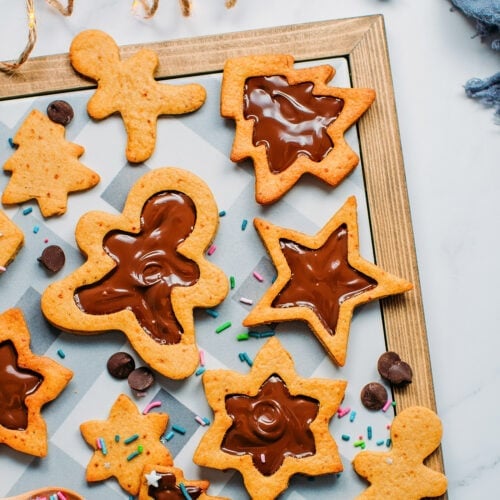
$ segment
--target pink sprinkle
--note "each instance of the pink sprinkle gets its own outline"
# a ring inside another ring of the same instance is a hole
[[[49,239],[48,241],[48,238],[45,238],[44,241],[44,243],[48,243]]]
[[[67,500],[67,498],[62,492],[58,491],[57,494],[58,499],[63,500]]]
[[[216,245],[211,245],[209,249],[208,250],[208,255],[212,255],[215,251],[216,249]]]
[[[205,354],[203,350],[199,350],[199,353],[200,365],[203,366],[205,365]]]
[[[6,267],[4,266],[0,266],[0,272],[4,272],[6,271]]]
[[[338,417],[341,418],[350,413],[351,409],[348,407],[344,408],[339,408],[337,411]]]
[[[254,270],[253,275],[258,281],[263,282],[264,280],[264,278],[257,272],[255,271]]]
[[[199,416],[197,415],[196,414],[195,419],[201,426],[205,426],[206,424],[206,422]]]
[[[253,304],[253,300],[243,297],[241,297],[240,300],[240,302],[246,304],[251,305]]]
[[[101,450],[102,448],[101,442],[100,438],[96,438],[96,444],[98,449]]]
[[[144,409],[142,413],[145,414],[146,414],[153,408],[161,406],[161,402],[159,401],[154,401],[150,403],[144,408]]]
[[[389,398],[384,405],[382,409],[382,411],[386,412],[391,405],[392,405],[392,402]]]

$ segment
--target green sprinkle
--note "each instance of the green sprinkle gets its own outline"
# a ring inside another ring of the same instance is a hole
[[[138,433],[133,435],[125,439],[124,442],[125,444],[129,444],[138,439],[139,437]]]
[[[234,276],[230,276],[230,288],[233,289],[235,288],[235,280]]]
[[[144,449],[143,445],[139,445],[137,449],[138,452],[141,453],[145,450]]]
[[[237,340],[240,341],[248,340],[249,339],[249,335],[247,331],[246,333],[242,333],[237,336]]]
[[[226,321],[226,322],[222,324],[218,327],[215,330],[216,333],[220,333],[225,330],[229,328],[233,324],[229,321]]]
[[[353,444],[355,447],[359,447],[363,448],[365,447],[365,443],[364,440],[358,440],[353,443]]]

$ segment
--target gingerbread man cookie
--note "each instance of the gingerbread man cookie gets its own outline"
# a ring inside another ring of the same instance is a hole
[[[99,175],[82,164],[78,159],[84,152],[84,147],[65,140],[65,126],[54,122],[38,110],[33,110],[27,117],[13,139],[18,148],[4,164],[3,169],[13,173],[2,195],[2,203],[7,205],[21,203],[35,198],[39,205],[41,213],[45,217],[60,215],[66,212],[68,193],[88,189],[96,185],[100,179]]]
[[[114,476],[123,489],[132,495],[137,495],[141,485],[143,468],[147,466],[170,466],[173,462],[170,453],[160,440],[167,427],[168,415],[164,413],[152,413],[142,414],[132,400],[124,394],[120,394],[111,408],[108,419],[104,421],[96,420],[87,421],[80,425],[80,430],[84,439],[94,450],[92,457],[87,466],[86,473],[86,479],[90,482],[102,481]]]
[[[206,100],[206,90],[199,84],[174,85],[156,82],[153,76],[159,61],[156,53],[148,49],[140,49],[128,59],[122,60],[120,56],[120,49],[110,36],[100,30],[85,30],[75,37],[69,51],[71,64],[76,71],[97,81],[97,90],[89,101],[87,109],[90,116],[96,119],[103,119],[116,112],[120,113],[126,129],[128,140],[126,151],[127,158],[130,162],[137,163],[147,160],[155,149],[157,120],[159,115],[176,115],[196,111]]]
[[[48,448],[47,426],[41,414],[41,407],[56,398],[71,380],[73,372],[49,358],[33,354],[30,349],[30,334],[21,310],[13,308],[6,311],[0,315],[0,442],[16,450],[38,457],[46,456]]]
[[[371,484],[363,493],[358,496],[358,500],[378,499],[382,498],[390,500],[417,500],[422,498],[439,496],[445,494],[447,487],[447,480],[445,475],[428,467],[423,464],[424,459],[432,453],[440,444],[442,433],[442,424],[437,415],[430,409],[424,407],[415,406],[406,409],[396,416],[391,427],[391,433],[392,449],[386,452],[364,451],[357,454],[353,461],[353,467],[358,474],[368,480]]]
[[[295,370],[293,359],[274,336],[267,341],[254,359],[249,375],[241,375],[229,370],[208,370],[203,375],[203,383],[208,402],[214,412],[214,421],[200,441],[193,458],[196,464],[222,470],[229,469],[240,470],[246,488],[252,499],[272,500],[281,494],[288,486],[290,477],[295,474],[317,475],[340,472],[343,468],[335,440],[331,436],[328,425],[343,399],[346,386],[346,381],[315,378],[311,379],[301,378]]]
[[[207,260],[205,253],[215,235],[219,219],[216,203],[209,188],[200,178],[188,171],[171,167],[154,170],[140,178],[130,191],[122,214],[117,215],[100,212],[89,212],[82,217],[76,227],[76,237],[79,247],[88,258],[86,263],[62,280],[51,284],[42,295],[41,306],[46,318],[58,327],[71,332],[87,335],[110,330],[120,330],[125,334],[138,354],[154,369],[168,377],[178,379],[187,377],[195,371],[200,360],[195,338],[194,309],[198,307],[213,307],[222,302],[228,291],[227,277],[220,269]]]

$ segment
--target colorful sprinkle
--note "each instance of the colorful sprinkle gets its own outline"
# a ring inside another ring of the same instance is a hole
[[[247,332],[245,332],[238,335],[237,336],[237,340],[240,341],[244,341],[249,339],[249,333]]]
[[[196,370],[195,375],[198,376],[202,375],[205,371],[206,370],[205,367],[201,366]]]
[[[248,222],[248,220],[247,219],[243,219],[242,222],[241,226],[241,230],[244,231],[246,229]]]
[[[253,362],[249,356],[246,352],[242,352],[238,354],[240,361],[244,361],[251,367],[253,364]]]
[[[207,252],[207,253],[209,256],[213,254],[216,250],[216,245],[211,245]]]
[[[31,213],[33,211],[32,207],[28,207],[26,208],[22,211],[23,215],[27,215]]]
[[[58,356],[63,359],[65,358],[65,354],[63,350],[62,349],[58,349],[57,352]]]
[[[226,321],[226,322],[217,327],[215,330],[216,333],[220,333],[225,330],[231,327],[232,323],[230,321]]]
[[[200,425],[205,426],[207,425],[203,418],[198,415],[197,415],[194,417],[195,419]]]
[[[240,302],[248,305],[252,305],[253,304],[253,300],[252,299],[244,298],[246,297],[241,297],[239,300]]]
[[[192,500],[192,498],[185,486],[181,481],[179,484],[179,487],[185,499],[186,500]]]
[[[138,434],[134,434],[124,440],[125,445],[126,444],[129,444],[133,442],[139,438],[139,436]]]
[[[144,408],[144,409],[142,413],[145,414],[146,414],[153,408],[161,406],[161,402],[159,401],[154,401],[150,403]]]
[[[348,413],[352,410],[348,407],[344,408],[339,408],[337,411],[338,417],[341,418],[348,414]]]
[[[358,440],[353,443],[353,444],[355,447],[359,447],[363,449],[364,449],[366,445],[364,440]]]
[[[107,455],[107,449],[106,444],[103,438],[99,438],[100,442],[100,448],[102,451],[103,455]]]
[[[179,425],[175,424],[173,425],[172,426],[172,430],[176,432],[181,434],[185,434],[186,433],[186,429]]]
[[[233,289],[235,288],[235,278],[234,276],[230,276],[230,288]]]
[[[264,280],[264,279],[256,270],[255,272],[254,270],[253,275],[258,281],[263,282]]]
[[[206,417],[202,417],[202,418],[206,425],[209,425],[210,424],[210,420]]]
[[[211,317],[216,318],[218,317],[219,313],[216,311],[212,309],[205,309],[206,313],[210,315]]]
[[[62,492],[58,491],[57,494],[57,499],[62,500],[67,500],[67,498]]]
[[[392,402],[391,400],[387,400],[383,407],[382,406],[382,411],[385,412],[387,411],[390,406],[391,408]]]
[[[101,450],[102,447],[101,442],[101,438],[96,438],[96,445],[99,450]]]
[[[352,410],[354,411],[351,411],[349,418],[350,422],[353,422],[355,419],[356,415],[356,411]]]

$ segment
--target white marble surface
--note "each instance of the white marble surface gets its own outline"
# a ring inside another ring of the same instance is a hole
[[[499,56],[474,37],[475,26],[445,0],[323,0],[239,0],[233,9],[227,11],[222,0],[193,0],[193,12],[189,18],[181,17],[178,0],[162,0],[155,16],[147,21],[131,14],[132,0],[76,0],[72,17],[64,17],[42,0],[36,0],[38,39],[33,56],[66,52],[74,35],[84,28],[98,28],[107,31],[120,44],[148,42],[330,19],[381,13],[385,18],[423,294],[438,411],[444,425],[443,451],[451,499],[492,498],[498,496],[500,457],[500,406],[497,399],[500,380],[499,292],[500,264],[497,254],[499,246],[500,125],[494,125],[492,110],[465,96],[463,85],[470,77],[486,77],[499,70]],[[0,60],[16,58],[24,46],[26,34],[25,3],[0,0]]]

